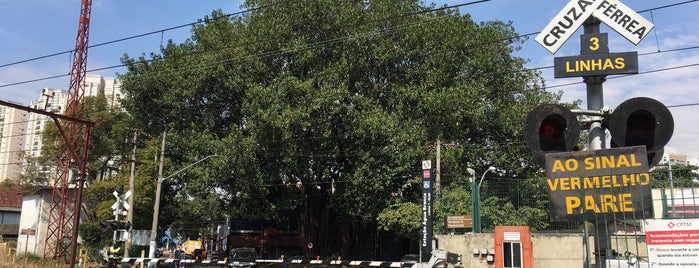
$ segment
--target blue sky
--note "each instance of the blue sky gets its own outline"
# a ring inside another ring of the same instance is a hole
[[[636,47],[614,31],[603,26],[601,31],[609,33],[609,47],[612,52],[638,51],[640,75],[625,77],[611,76],[604,84],[604,104],[612,108],[628,98],[643,96],[654,98],[669,106],[675,120],[675,131],[669,146],[677,149],[677,153],[699,155],[699,118],[699,106],[671,107],[673,106],[699,103],[696,87],[699,83],[699,48],[689,49],[699,45],[699,1],[653,10],[652,13],[643,11],[688,1],[680,0],[649,1],[645,0],[623,0],[622,2],[655,24],[656,28]],[[0,0],[0,66],[37,57],[68,51],[74,48],[81,0]],[[219,8],[226,13],[240,12],[241,0],[93,0],[93,6],[89,42],[93,45],[192,23]],[[0,67],[0,99],[26,104],[32,99],[38,98],[43,87],[68,89],[68,77],[9,86],[10,84],[69,73],[71,54],[65,53],[53,57]],[[475,21],[512,21],[519,34],[540,32],[566,4],[568,0],[493,0],[488,2],[461,6],[461,13],[469,13]],[[169,39],[180,42],[191,36],[188,26],[121,42],[90,48],[88,56],[88,70],[118,65],[124,53],[132,57],[159,51],[159,46]],[[554,57],[579,55],[579,31],[553,56],[530,37],[516,55],[530,60],[528,68],[552,66]],[[541,70],[551,91],[563,91],[563,99],[569,101],[581,99],[585,108],[586,90],[581,78],[554,79],[552,68]],[[434,2],[439,6],[467,4],[476,0],[442,0]],[[125,69],[110,69],[93,73],[114,77]]]

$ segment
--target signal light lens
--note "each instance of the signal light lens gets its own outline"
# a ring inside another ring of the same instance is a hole
[[[571,151],[577,144],[579,137],[580,126],[576,116],[568,109],[560,105],[554,104],[545,104],[537,107],[528,114],[523,125],[523,129],[525,141],[534,154],[534,160],[543,167],[545,164],[544,154],[552,152],[562,152]]]
[[[561,138],[563,133],[565,129],[565,124],[560,116],[554,115],[548,117],[542,122],[540,130],[540,134],[543,138],[548,139],[554,139]]]
[[[658,101],[650,98],[642,97],[627,100],[620,104],[613,112],[609,118],[608,123],[608,128],[611,134],[613,143],[620,147],[645,145],[646,149],[649,154],[662,149],[669,141],[672,135],[674,127],[674,120],[668,108]]]
[[[656,120],[652,113],[645,110],[639,110],[630,114],[627,120],[627,124],[626,141],[627,146],[643,145],[647,145],[653,148],[653,138],[656,124]]]
[[[559,151],[566,151],[564,137],[566,126],[565,120],[562,116],[555,114],[547,117],[542,121],[539,133],[540,137],[540,143],[542,151],[550,151],[554,150]]]

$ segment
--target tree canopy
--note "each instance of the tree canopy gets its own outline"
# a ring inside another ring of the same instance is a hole
[[[523,40],[511,25],[500,21],[476,22],[455,10],[421,5],[421,1],[357,1],[311,0],[288,1],[250,0],[243,6],[249,10],[239,15],[227,15],[215,10],[192,28],[192,37],[180,45],[170,42],[158,52],[133,58],[126,55],[122,60],[129,70],[120,76],[126,96],[122,103],[140,128],[151,133],[167,132],[167,156],[171,162],[166,169],[171,171],[209,155],[219,155],[172,178],[171,187],[177,200],[199,203],[186,212],[198,215],[195,208],[214,207],[207,214],[207,221],[218,221],[224,216],[264,219],[276,219],[289,214],[300,215],[302,237],[324,251],[350,256],[350,250],[367,243],[346,235],[373,234],[379,228],[408,237],[415,237],[419,223],[415,204],[420,204],[420,160],[434,158],[434,145],[437,140],[454,147],[443,155],[444,212],[462,213],[470,210],[470,203],[453,204],[468,199],[468,168],[483,170],[490,165],[498,166],[508,178],[528,178],[537,176],[537,168],[522,140],[522,123],[526,113],[539,104],[558,102],[560,96],[543,90],[543,81],[537,72],[524,68],[525,60],[511,55]],[[528,191],[541,191],[544,185],[533,183]]]

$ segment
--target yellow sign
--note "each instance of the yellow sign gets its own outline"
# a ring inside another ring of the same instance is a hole
[[[554,74],[555,78],[572,77],[596,75],[629,74],[634,74],[638,73],[638,56],[637,52],[622,52],[620,53],[594,54],[581,55],[577,56],[559,57],[554,58]]]
[[[652,206],[651,193],[646,151],[644,146],[611,149],[566,153],[554,153],[546,155],[547,186],[549,193],[551,216],[552,220],[580,220],[584,218],[591,219],[598,217],[631,218],[652,217]]]

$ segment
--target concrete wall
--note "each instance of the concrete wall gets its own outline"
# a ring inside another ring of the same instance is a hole
[[[31,235],[19,234],[16,255],[25,255],[25,249],[27,253],[39,256],[43,256],[43,252],[45,245],[45,241],[47,234],[47,228],[48,210],[50,209],[50,205],[47,200],[51,200],[51,194],[50,188],[34,193],[25,193],[22,204],[22,212],[20,220],[20,229],[32,229],[36,230],[36,235]]]
[[[534,267],[541,268],[582,267],[584,258],[583,234],[579,233],[532,233]],[[461,235],[439,235],[439,248],[462,256],[462,267],[467,268],[494,268],[494,261],[488,261],[488,254],[494,254],[494,233],[469,233]],[[485,254],[480,253],[485,249]]]
[[[534,267],[582,267],[584,260],[583,233],[572,234],[568,233],[564,234],[548,233],[534,233],[532,236],[534,254],[533,255]]]

